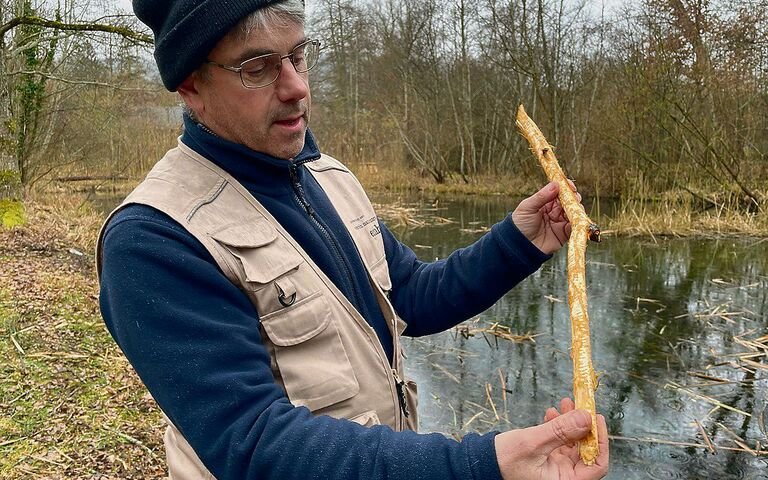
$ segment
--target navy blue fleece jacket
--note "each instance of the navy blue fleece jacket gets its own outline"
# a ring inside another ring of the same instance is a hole
[[[438,434],[397,433],[384,426],[366,428],[345,420],[312,416],[305,407],[293,407],[272,377],[269,356],[259,337],[258,314],[246,296],[221,273],[212,257],[198,241],[167,216],[148,206],[132,205],[119,210],[105,230],[101,279],[101,311],[109,330],[157,402],[199,455],[204,464],[219,480],[236,479],[391,479],[402,480],[499,479],[492,434],[465,436],[461,443]],[[309,131],[303,152],[290,162],[263,155],[217,137],[186,117],[183,142],[233,175],[271,212],[373,326],[391,358],[393,343],[352,240],[326,196],[302,164],[319,158],[317,146]],[[418,336],[442,331],[486,309],[548,258],[527,240],[508,216],[470,247],[456,251],[446,259],[430,263],[419,262],[414,252],[397,240],[383,224],[381,229],[393,287],[391,301],[408,326],[405,335]],[[320,228],[308,216],[314,215]]]

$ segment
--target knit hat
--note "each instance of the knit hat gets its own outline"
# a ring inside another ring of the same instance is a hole
[[[164,85],[170,91],[175,91],[186,78],[205,61],[206,57],[219,41],[242,19],[254,11],[280,1],[276,0],[181,0],[160,1],[156,0],[133,0],[133,8],[137,17],[153,30],[155,42],[154,56]]]

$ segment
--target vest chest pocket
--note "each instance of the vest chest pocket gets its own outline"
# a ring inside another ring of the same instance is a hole
[[[240,286],[250,297],[261,317],[265,316],[292,305],[316,292],[318,288],[307,282],[298,282],[295,277],[302,264],[306,265],[303,259],[287,241],[278,235],[277,231],[265,219],[259,218],[252,221],[226,227],[212,236],[235,260],[236,266],[242,269]]]
[[[288,397],[294,405],[304,406],[313,411],[335,404],[355,396],[360,388],[327,300],[323,295],[323,289],[303,258],[276,230],[266,219],[257,218],[250,221],[228,226],[211,236],[235,258],[237,267],[241,268],[240,285],[257,309],[267,345],[271,353],[273,362]]]
[[[317,293],[280,311],[260,318],[262,327],[274,347],[275,360],[288,397],[294,405],[304,406],[313,411],[335,404],[352,397],[359,392],[359,385],[344,347],[337,327],[331,316],[330,306],[321,292]]]

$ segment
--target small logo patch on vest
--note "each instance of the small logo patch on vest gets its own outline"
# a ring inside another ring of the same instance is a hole
[[[369,230],[371,237],[374,237],[381,234],[381,230],[378,224],[375,224],[373,228]]]
[[[354,226],[355,230],[359,230],[371,224],[376,222],[377,220],[376,216],[371,217],[365,220],[363,215],[361,215],[353,219],[349,222]],[[371,236],[374,236],[373,232]],[[376,226],[378,229],[378,224]]]

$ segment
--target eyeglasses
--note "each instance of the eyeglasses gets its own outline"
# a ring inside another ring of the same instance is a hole
[[[225,65],[208,60],[207,62],[229,71],[239,73],[244,88],[255,89],[265,87],[275,82],[279,76],[284,59],[289,58],[297,73],[305,73],[312,69],[317,63],[320,51],[320,41],[310,39],[298,45],[288,55],[281,55],[277,53],[272,53],[259,56],[246,60],[236,67]]]

